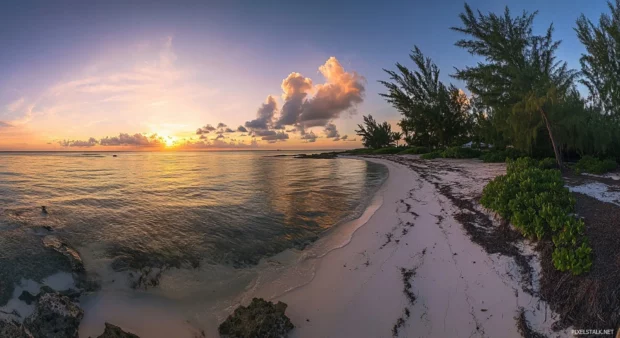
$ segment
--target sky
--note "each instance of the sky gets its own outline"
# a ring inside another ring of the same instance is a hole
[[[454,69],[473,64],[478,60],[453,45],[463,35],[448,28],[458,25],[464,2],[458,1],[212,1],[26,1],[0,2],[0,150],[201,150],[224,149],[320,149],[361,147],[361,141],[354,132],[363,115],[372,114],[378,121],[389,121],[395,130],[401,115],[378,95],[385,90],[378,80],[388,80],[383,68],[393,69],[396,61],[412,67],[408,55],[415,44],[441,68],[441,80],[465,89],[465,85],[449,77]],[[524,10],[539,12],[534,24],[535,31],[542,33],[552,22],[555,28],[555,38],[563,41],[557,56],[578,70],[582,48],[573,29],[577,18],[582,13],[594,21],[607,9],[605,1],[481,1],[469,1],[470,6],[483,12],[501,12],[506,5],[516,14]]]

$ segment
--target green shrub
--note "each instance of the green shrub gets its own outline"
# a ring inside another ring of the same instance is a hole
[[[408,148],[405,150],[400,152],[399,154],[425,154],[430,152],[429,148],[421,146],[415,146],[413,147]]]
[[[448,158],[464,159],[469,158],[477,158],[481,156],[481,151],[477,149],[459,147],[458,146],[454,147],[451,147],[444,150],[441,157]]]
[[[555,165],[554,159],[538,161],[530,158],[521,158],[508,162],[506,175],[499,176],[485,186],[481,200],[482,205],[497,212],[500,216],[510,221],[524,236],[534,239],[552,239],[554,244],[553,261],[555,267],[562,271],[570,271],[576,275],[588,271],[592,263],[591,258],[591,251],[584,233],[585,224],[569,214],[574,211],[575,200],[565,186],[559,170],[547,169],[548,165]]]
[[[513,148],[507,148],[504,150],[492,150],[485,152],[483,152],[480,158],[487,163],[497,163],[504,162],[508,159],[515,159],[524,156],[524,154],[518,150]]]
[[[384,148],[374,149],[372,152],[372,154],[396,154],[401,152],[402,150],[402,148],[394,147],[388,147]]]
[[[586,172],[594,174],[603,174],[607,172],[615,170],[617,168],[617,164],[615,160],[609,159],[601,160],[592,156],[588,155],[583,156],[575,166],[575,170],[577,173]]]
[[[431,159],[442,158],[443,156],[443,152],[441,151],[436,150],[429,153],[423,154],[420,157],[420,158],[425,159]]]
[[[373,151],[373,149],[369,148],[357,148],[359,149],[354,149],[348,150],[344,153],[356,155],[363,154],[371,154]]]

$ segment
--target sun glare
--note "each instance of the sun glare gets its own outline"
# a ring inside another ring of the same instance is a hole
[[[173,147],[175,145],[176,139],[175,137],[171,136],[166,136],[164,137],[163,138],[164,142],[166,147]]]

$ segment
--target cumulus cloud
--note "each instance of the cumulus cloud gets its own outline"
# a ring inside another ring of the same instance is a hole
[[[95,138],[91,137],[87,141],[79,140],[66,140],[58,141],[58,144],[64,147],[91,147],[96,145],[99,143]]]
[[[305,99],[312,89],[312,80],[304,77],[299,73],[294,72],[282,81],[281,87],[284,93],[282,97],[285,102],[282,108],[276,126],[280,128],[285,125],[294,125],[298,123],[298,119],[302,111],[302,107]]]
[[[226,133],[231,133],[236,132],[230,128],[225,128],[224,131]]]
[[[237,129],[238,132],[242,132],[245,133],[249,131],[244,127],[240,125]]]
[[[219,123],[218,124],[216,128],[226,128],[227,126],[227,125],[221,122]]]
[[[318,137],[315,133],[311,131],[311,132],[303,134],[301,137],[301,139],[306,141],[307,142],[311,142],[309,143],[315,142]]]
[[[279,132],[273,134],[261,137],[262,140],[270,141],[274,141],[278,140],[281,141],[289,139],[289,135],[287,133],[283,132]]]
[[[125,133],[120,133],[118,137],[106,137],[101,139],[99,143],[103,146],[156,146],[162,144],[162,138],[155,134],[148,136],[141,134],[135,133],[137,134],[132,135]]]
[[[340,138],[343,140],[347,140],[348,139],[348,135],[345,135]]]
[[[251,132],[251,135],[254,136],[262,137],[263,136],[272,136],[277,134],[277,132],[272,130],[256,130]]]
[[[269,95],[266,100],[257,111],[257,117],[255,120],[247,121],[244,126],[251,129],[269,129],[272,124],[273,117],[277,109],[277,102],[273,96]]]
[[[332,123],[330,123],[325,126],[324,131],[326,138],[340,138],[340,134],[339,133],[337,130],[336,125]]]
[[[248,144],[241,140],[237,141],[236,140],[232,140],[229,142],[219,139],[214,140],[196,141],[189,140],[183,143],[179,144],[179,149],[218,149],[241,148],[254,148],[258,147],[258,142],[255,140],[253,140]]]
[[[277,122],[276,126],[295,125],[302,129],[317,126],[325,126],[332,120],[340,117],[343,112],[349,111],[353,112],[357,104],[363,101],[365,90],[365,78],[355,72],[346,72],[342,66],[335,57],[330,57],[324,65],[320,66],[319,70],[326,80],[325,84],[318,84],[313,87],[311,80],[298,73],[292,73],[282,82],[284,104]],[[307,98],[309,93],[314,93],[312,97]]]

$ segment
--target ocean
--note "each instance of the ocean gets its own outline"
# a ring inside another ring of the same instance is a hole
[[[299,152],[246,151],[242,152],[154,152],[84,153],[70,152],[0,153],[0,306],[9,311],[19,291],[47,281],[70,278],[71,267],[63,256],[43,245],[43,239],[52,236],[81,254],[89,280],[97,281],[101,289],[82,296],[81,303],[86,313],[80,335],[95,335],[101,320],[129,321],[136,311],[151,311],[150,318],[185,321],[190,329],[200,330],[221,320],[221,313],[238,303],[246,292],[296,265],[303,266],[304,254],[315,242],[340,225],[360,217],[387,176],[387,169],[381,165],[355,159],[298,159],[288,156]],[[147,287],[136,287],[131,280],[146,269],[158,269],[157,282]],[[309,265],[306,272],[296,268],[296,281],[273,289],[283,292],[304,283],[313,275]],[[332,242],[313,248],[313,256],[319,256],[343,243]],[[18,307],[24,312],[32,310],[22,304]],[[40,212],[44,205],[48,213]]]

